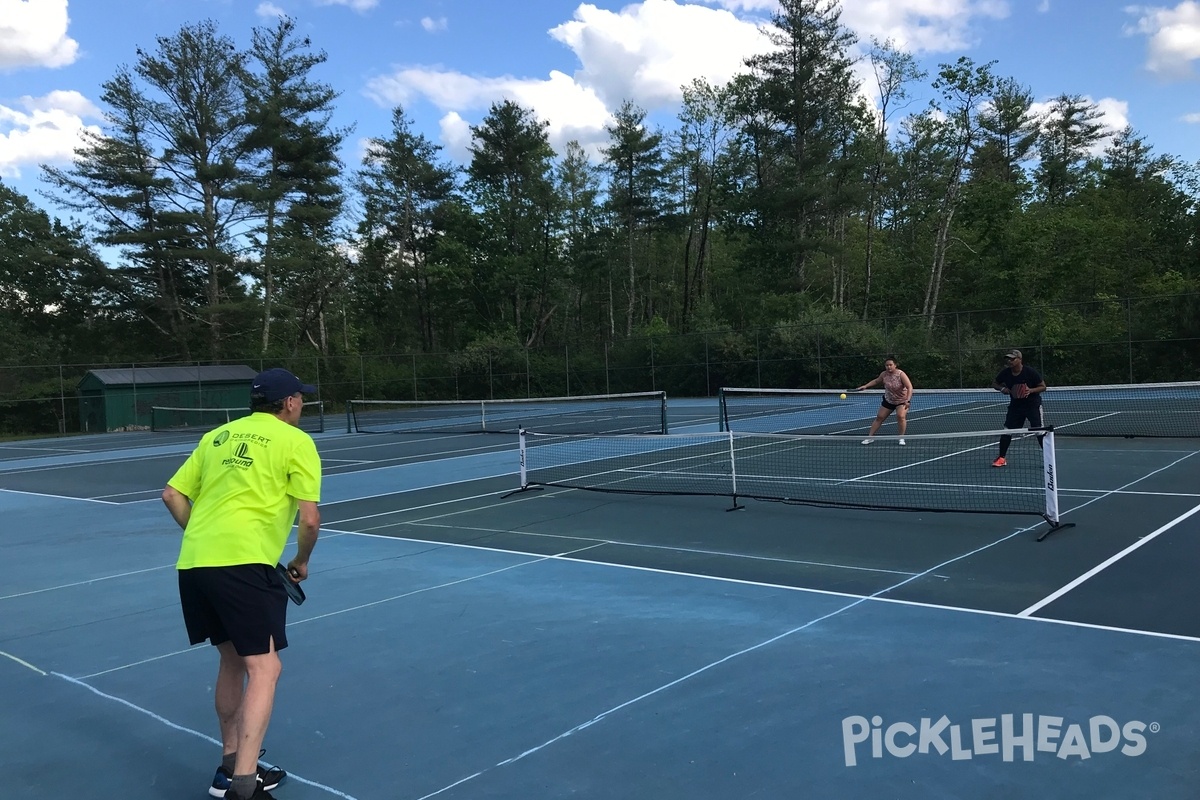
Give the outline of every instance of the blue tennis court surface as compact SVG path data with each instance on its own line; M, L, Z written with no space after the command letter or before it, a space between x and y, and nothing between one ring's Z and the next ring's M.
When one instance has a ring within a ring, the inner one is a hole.
M306 605L289 609L289 641L265 758L292 773L277 797L385 799L565 798L1190 798L1200 792L1200 718L1195 676L1200 673L1200 593L1191 575L1200 552L1200 446L1195 439L1058 439L1062 518L1077 525L1035 542L1044 524L1035 516L854 510L750 501L733 514L726 498L606 494L553 487L508 496L519 485L516 436L327 433L317 437L325 469L322 537L314 555ZM195 438L180 434L119 435L0 444L0 698L0 747L11 797L203 798L220 754L211 696L217 661L211 647L187 647L173 574L180 536L157 496ZM672 400L671 429L683 433L716 430L716 403Z

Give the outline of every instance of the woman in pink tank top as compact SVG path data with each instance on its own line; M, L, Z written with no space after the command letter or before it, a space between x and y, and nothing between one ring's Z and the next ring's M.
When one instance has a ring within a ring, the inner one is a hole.
M889 356L884 363L884 371L873 380L856 388L854 391L862 391L881 384L885 388L881 405L871 425L868 437L861 442L865 445L871 444L876 433L892 411L896 412L899 435L898 445L906 445L904 437L906 431L907 417L913 392L913 385L907 374L898 368L895 358Z

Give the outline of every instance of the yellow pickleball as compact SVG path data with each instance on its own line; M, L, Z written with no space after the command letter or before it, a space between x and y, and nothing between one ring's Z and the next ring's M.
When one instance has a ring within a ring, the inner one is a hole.
M846 393L841 393L840 395L840 399L844 400L848 398L847 397Z

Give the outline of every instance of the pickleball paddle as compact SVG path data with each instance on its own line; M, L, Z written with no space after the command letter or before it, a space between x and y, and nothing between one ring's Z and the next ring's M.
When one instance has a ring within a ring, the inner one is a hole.
M276 565L276 570L279 574L282 580L288 595L292 602L299 606L305 601L306 597L305 593L300 584L292 580L287 567L281 563Z

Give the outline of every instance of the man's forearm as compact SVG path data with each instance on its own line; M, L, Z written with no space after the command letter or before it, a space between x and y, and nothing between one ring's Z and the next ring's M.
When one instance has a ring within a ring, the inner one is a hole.
M317 541L319 532L319 523L306 523L302 521L298 524L297 547L297 554L296 559L304 563L308 562Z

